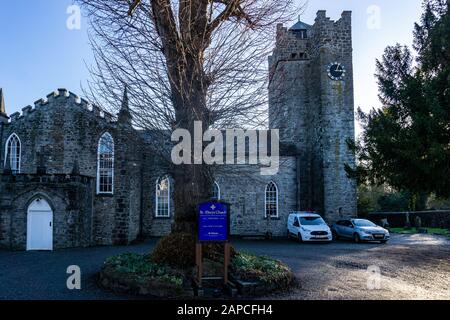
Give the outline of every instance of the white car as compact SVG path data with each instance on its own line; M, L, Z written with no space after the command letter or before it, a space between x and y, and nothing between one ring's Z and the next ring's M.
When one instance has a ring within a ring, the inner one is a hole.
M289 215L288 219L287 228L288 238L294 237L301 242L305 241L317 241L330 242L333 240L331 231L329 227L320 215L314 213L306 212L294 212Z

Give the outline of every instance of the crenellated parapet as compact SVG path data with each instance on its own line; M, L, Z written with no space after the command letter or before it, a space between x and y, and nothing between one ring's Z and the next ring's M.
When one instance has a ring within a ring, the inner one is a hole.
M101 118L108 122L112 122L115 121L115 117L111 113L104 111L98 106L81 97L70 91L64 88L60 88L46 95L46 98L42 98L34 102L34 106L29 105L23 108L21 112L17 112L10 115L9 119L9 123L16 123L14 122L25 120L37 110L41 110L45 107L51 108L52 106L57 104L61 104L61 100L64 99L65 105L70 106L77 106L84 111L91 114L93 116Z
M272 73L273 73L280 62L290 61L309 60L319 55L319 52L322 47L329 47L338 54L351 52L352 48L352 43L351 32L352 32L351 21L352 11L344 11L340 19L336 21L327 16L325 10L318 11L313 26L300 21L290 28L285 27L283 24L278 24L276 31L276 45L271 56L269 56L269 67Z
M340 19L335 21L326 16L326 11L318 11L315 21L312 34L313 36L312 41L313 55L318 55L321 48L326 47L330 49L333 53L338 55L351 53L352 49L352 23L351 19L352 13L351 11L344 11L342 14Z

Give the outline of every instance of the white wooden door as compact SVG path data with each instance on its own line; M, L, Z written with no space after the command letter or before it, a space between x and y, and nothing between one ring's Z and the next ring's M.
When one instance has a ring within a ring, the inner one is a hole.
M45 200L41 199L37 199L31 203L28 209L27 222L27 250L53 250L53 213L50 206Z

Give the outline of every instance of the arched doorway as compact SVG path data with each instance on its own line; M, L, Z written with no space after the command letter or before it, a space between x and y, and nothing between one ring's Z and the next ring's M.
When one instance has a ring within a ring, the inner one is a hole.
M53 250L53 212L47 201L41 198L37 198L29 205L27 213L27 251L36 250Z

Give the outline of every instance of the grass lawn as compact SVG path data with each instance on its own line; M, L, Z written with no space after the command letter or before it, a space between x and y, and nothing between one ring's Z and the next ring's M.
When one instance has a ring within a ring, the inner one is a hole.
M420 228L422 229L426 229L428 232L428 234L431 234L449 236L450 238L450 232L448 229L432 228ZM407 229L403 228L392 228L391 227L390 232L394 233L407 234L414 234L418 233L418 229L416 228Z

